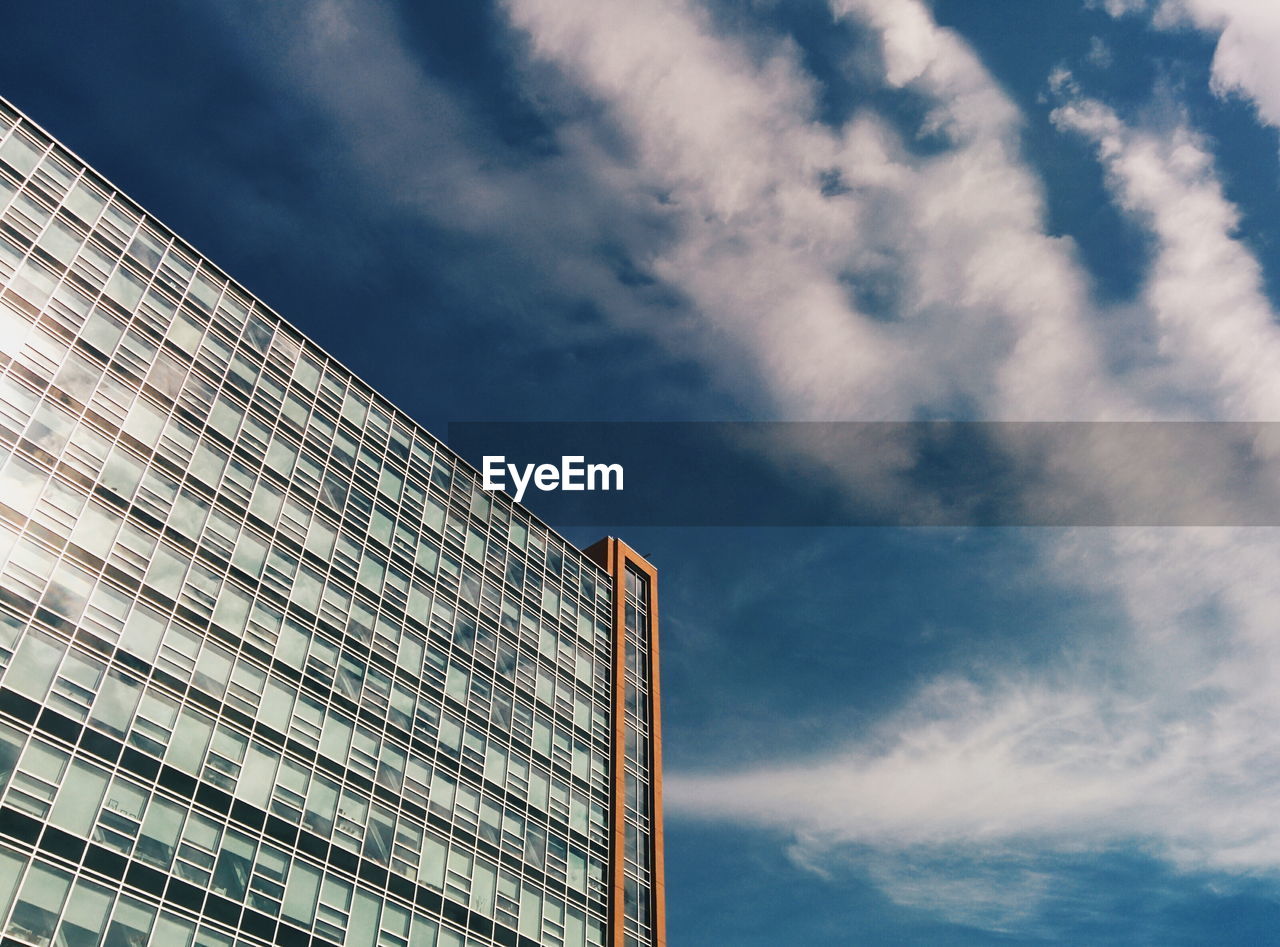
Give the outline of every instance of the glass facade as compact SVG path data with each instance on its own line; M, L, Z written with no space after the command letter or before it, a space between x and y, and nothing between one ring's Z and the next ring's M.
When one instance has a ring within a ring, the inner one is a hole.
M482 491L475 471L0 99L0 932L27 944L304 944L582 947L624 943L610 912L614 850L616 612L614 578L503 495ZM628 803L628 901L651 902L649 803ZM647 698L627 710L627 784L648 800ZM644 907L627 907L627 945L657 942ZM627 690L644 695L648 672L639 660L625 672ZM626 599L645 631L647 585Z

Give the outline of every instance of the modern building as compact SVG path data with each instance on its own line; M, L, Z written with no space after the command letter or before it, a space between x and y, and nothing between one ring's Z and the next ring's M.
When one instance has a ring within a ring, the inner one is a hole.
M656 573L640 556L612 537L582 553L506 496L481 490L479 473L0 99L0 931L5 945L343 945L635 947L664 944Z

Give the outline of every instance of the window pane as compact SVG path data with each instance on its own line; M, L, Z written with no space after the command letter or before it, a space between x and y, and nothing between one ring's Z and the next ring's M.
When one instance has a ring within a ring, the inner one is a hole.
M0 918L6 914L11 903L21 874L26 865L27 859L16 854L0 849Z
M415 914L413 919L412 932L410 940L410 947L436 947L439 928L436 921Z
M185 815L185 810L169 801L157 797L152 803L147 813L136 848L136 857L167 870L171 862Z
M45 697L66 646L52 638L39 632L29 631L22 641L5 676L6 685L35 700L42 701Z
M310 866L296 861L291 871L285 897L284 910L285 916L304 925L310 925L314 917L316 903L320 882L320 871Z
M228 832L216 865L213 881L213 890L233 900L241 900L245 895L255 846L250 839L236 832Z
M55 923L70 886L70 874L36 863L29 871L6 931L10 935L41 946L49 944L54 932Z
M58 932L58 947L96 947L106 926L106 920L115 894L102 887L81 880L74 887Z
M0 792L4 789L16 765L25 739L25 735L7 726L0 726Z
M72 764L71 771L56 800L50 818L51 823L78 835L87 836L96 818L108 781L108 773L76 759Z
M442 889L448 849L447 844L432 833L428 832L426 840L422 850L419 881L426 886L438 891Z
M197 771L202 760L212 732L212 724L207 718L184 709L180 715L177 727L165 761L178 768L193 773Z
M192 922L162 912L155 926L154 937L154 943L168 947L189 947L194 933L194 926Z
M137 947L148 942L147 937L156 914L155 909L131 898L121 897L104 943L104 947Z
M255 742L250 747L234 794L259 808L265 808L268 800L280 759L279 754Z
M90 720L94 726L122 739L141 695L141 688L136 680L118 671L113 670L109 672L92 710Z
M304 824L312 831L326 837L331 833L333 826L333 818L336 811L338 792L337 786L325 777L316 777L313 781L307 798Z
M343 947L373 947L377 933L380 903L378 899L363 891L357 891Z

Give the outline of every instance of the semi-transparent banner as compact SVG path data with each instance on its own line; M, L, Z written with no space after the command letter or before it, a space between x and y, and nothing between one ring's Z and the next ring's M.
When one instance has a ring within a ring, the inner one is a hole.
M481 471L486 487L516 496L547 521L558 526L710 525L715 526L907 525L1184 526L1280 525L1280 423L1158 422L544 422L464 422L449 425L448 444Z

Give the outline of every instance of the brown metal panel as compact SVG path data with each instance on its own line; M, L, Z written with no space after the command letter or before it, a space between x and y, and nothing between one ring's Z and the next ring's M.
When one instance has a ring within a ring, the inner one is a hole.
M625 947L624 894L624 782L622 776L625 764L625 677L626 633L625 614L626 568L629 563L648 578L649 661L650 677L648 688L650 735L650 855L652 897L650 909L656 947L666 947L664 845L662 806L662 758L659 668L657 570L623 541L608 536L584 551L586 555L611 574L614 592L614 682L612 710L613 719L611 852L609 915L611 947Z

